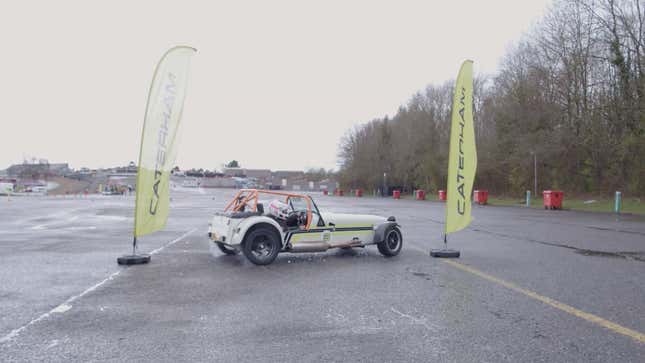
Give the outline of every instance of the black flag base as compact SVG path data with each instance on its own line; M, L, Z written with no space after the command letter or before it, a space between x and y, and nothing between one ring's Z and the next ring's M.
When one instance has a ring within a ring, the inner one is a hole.
M151 258L150 254L137 254L137 240L134 236L133 242L132 255L124 255L117 258L117 263L120 265L133 265L146 264L150 262Z
M119 265L132 265L145 264L150 262L151 258L151 256L147 254L135 254L131 255L127 255L121 256L117 258L117 261Z
M447 234L444 234L444 248L442 249L431 249L430 254L430 256L438 258L459 258L460 256L460 251L451 249L448 249L447 238Z
M460 251L451 249L431 249L430 254L430 256L438 258L459 258L460 256Z

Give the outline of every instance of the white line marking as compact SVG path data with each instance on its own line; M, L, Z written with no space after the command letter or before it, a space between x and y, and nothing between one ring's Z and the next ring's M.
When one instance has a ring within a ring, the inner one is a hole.
M51 313L63 313L71 309L73 307L70 305L66 304L62 304L60 305L52 310L51 309Z
M60 313L62 309L65 311L70 310L62 307L65 305L69 305L74 301L93 291L107 282L112 280L122 272L122 269L113 273L107 278L92 286L84 291L80 295L73 296L68 299L63 303L47 312L32 320L25 325L19 328L13 330L8 334L0 338L0 343L4 343L9 341L19 335L23 331L27 329L30 326L38 322L47 318L54 313Z
M77 226L73 227L69 227L61 229L63 230L70 231L74 231L91 230L95 230L98 228L95 226Z
M197 228L194 228L176 239L170 242L165 245L154 250L150 252L150 255L152 255L156 254L160 252L164 249L172 245L186 237L191 234L197 230Z
M71 303L77 300L100 287L120 275L123 270L120 270L113 273L103 280L93 285L77 295L71 297L61 304L32 320L28 323L11 331L11 332L0 338L0 344L5 343L18 336L18 335L29 327L49 317L55 313L63 313L71 309ZM164 249L183 239L198 229L194 228L176 239L157 249L150 252L151 255L159 253Z

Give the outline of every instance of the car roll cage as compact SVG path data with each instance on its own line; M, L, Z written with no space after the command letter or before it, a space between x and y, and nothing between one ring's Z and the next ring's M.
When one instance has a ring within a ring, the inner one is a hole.
M285 204L292 205L288 202L292 198L301 198L305 200L307 205L307 209L306 213L307 217L307 222L305 226L305 230L309 230L312 222L312 204L317 209L317 207L309 195L299 194L269 190L247 189L240 189L233 198L227 205L224 210L224 212L230 211L237 212L244 210L248 207L251 211L256 212L258 203L258 197L260 194L281 196L284 197ZM318 217L322 220L322 217L317 210Z

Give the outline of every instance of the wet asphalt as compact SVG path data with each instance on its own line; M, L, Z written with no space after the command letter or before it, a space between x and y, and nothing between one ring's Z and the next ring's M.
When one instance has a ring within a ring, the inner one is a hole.
M205 233L211 214L225 205L234 190L174 190L171 214L166 230L139 239L142 252L157 251L148 266L118 267L116 257L130 251L134 198L120 196L20 198L0 199L0 361L239 361L303 362L332 361L398 362L408 361L477 362L645 362L645 342L593 322L428 255L430 248L441 248L444 211L441 203L386 199L314 196L321 210L396 216L403 229L404 245L399 257L382 258L375 246L313 254L281 254L271 266L257 267L241 257L212 253ZM503 207L476 206L473 211L474 221L468 229L450 236L450 246L462 252L459 264L631 330L637 334L645 334L645 221L644 217Z

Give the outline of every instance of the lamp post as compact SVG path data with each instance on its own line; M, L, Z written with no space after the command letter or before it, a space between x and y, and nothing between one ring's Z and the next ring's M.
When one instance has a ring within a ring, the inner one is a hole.
M534 195L537 197L537 156L536 152L532 151L531 150L531 155L533 155L534 167Z
M386 187L387 189L387 174L385 171L383 174L383 191L382 195L384 198L387 194Z

